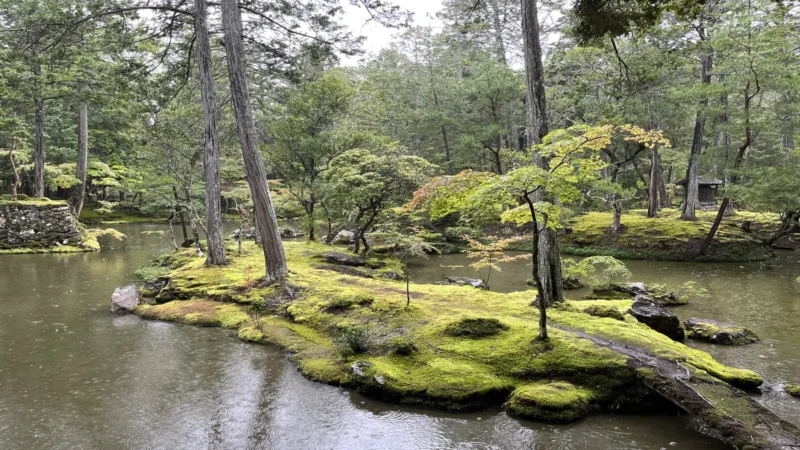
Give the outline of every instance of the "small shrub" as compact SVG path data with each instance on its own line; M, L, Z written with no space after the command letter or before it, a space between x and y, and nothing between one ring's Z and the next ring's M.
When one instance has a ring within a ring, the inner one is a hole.
M414 345L412 341L405 337L397 337L388 342L389 346L394 354L406 356L411 354L417 350L416 346Z
M461 320L452 323L447 326L443 332L447 335L457 337L465 337L478 338L496 335L503 331L507 331L509 327L496 319L490 318L462 318Z
M143 266L135 271L135 275L139 278L145 282L150 282L168 274L171 270L169 268L161 266Z
M368 329L365 327L357 325L349 325L347 326L339 327L336 342L340 347L340 355L344 349L349 349L355 354L366 352L370 346L371 337Z
M261 316L266 309L266 301L263 299L256 299L251 302L248 312L248 315L253 322L255 329L263 333L260 322Z

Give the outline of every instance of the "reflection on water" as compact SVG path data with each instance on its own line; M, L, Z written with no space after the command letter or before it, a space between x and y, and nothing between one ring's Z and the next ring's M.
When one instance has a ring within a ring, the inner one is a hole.
M726 448L719 443L694 431L690 419L675 417L602 415L567 426L551 426L509 419L499 408L465 415L402 407L366 399L355 393L305 380L277 349L243 344L228 331L138 320L135 316L111 316L108 312L110 294L116 286L135 281L131 273L153 255L170 247L164 236L142 235L140 231L164 229L154 225L119 225L119 229L131 237L124 243L109 242L112 248L97 254L0 256L0 449L115 449L119 448L196 449L262 448L269 449L342 449L365 448L398 449L650 449L673 448L696 449Z
M761 374L769 384L786 382L800 384L800 286L796 280L800 274L800 252L780 252L775 260L761 263L709 263L625 261L635 281L676 285L692 280L711 294L708 298L694 300L688 305L671 309L683 320L698 317L732 322L753 329L762 339L760 343L742 347L734 347L706 344L688 340L689 345L705 350L725 364L751 369ZM412 279L418 282L435 282L449 275L479 277L468 265L470 261L462 254L426 259L417 259L411 267ZM502 271L491 273L490 284L492 290L508 292L529 289L525 281L531 278L529 261L517 261L501 266ZM800 402L778 391L765 393L759 400L783 417L800 425ZM579 299L588 294L588 289L564 292L568 298ZM464 266L455 269L446 266Z

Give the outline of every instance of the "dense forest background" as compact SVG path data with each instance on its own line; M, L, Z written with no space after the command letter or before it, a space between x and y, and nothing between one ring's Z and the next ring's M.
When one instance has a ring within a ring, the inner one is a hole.
M299 218L312 239L321 226L331 238L342 228L371 232L394 220L392 209L410 202L412 193L436 177L470 171L504 175L531 164L525 69L521 2L509 0L445 0L439 16L443 29L408 26L411 17L398 7L379 1L361 2L377 22L397 27L395 42L375 55L365 55L357 66L340 66L340 57L359 54L362 41L339 22L344 11L336 1L285 2L252 0L240 3L250 101L257 140L278 218ZM616 211L615 228L624 209L647 208L653 217L663 208L680 207L683 219L693 219L699 207L698 181L719 180L718 198L731 199L727 207L782 214L787 228L795 225L800 207L799 155L794 146L798 113L798 10L792 3L767 0L662 1L654 13L633 0L614 10L592 9L605 2L540 2L537 29L542 47L549 130L607 126L636 128L614 132L599 153L604 165L593 179L574 180L578 194L560 202L565 215L600 209ZM224 4L170 0L143 3L135 0L1 0L0 7L0 179L3 192L71 199L86 218L116 212L166 216L176 210L185 211L204 231L208 194L204 169L210 104L218 135L221 211L235 217L252 204L239 137L229 48L223 38ZM491 221L466 217L461 226ZM688 203L678 182L687 179ZM658 140L637 138L658 131ZM215 98L204 97L204 84Z

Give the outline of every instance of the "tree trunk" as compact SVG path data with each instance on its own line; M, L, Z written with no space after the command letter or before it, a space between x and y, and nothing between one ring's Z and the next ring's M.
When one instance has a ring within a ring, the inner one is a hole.
M610 229L612 233L618 232L621 226L621 219L622 211L621 200L618 194L612 194L612 203L611 201L613 211L612 222Z
M183 210L180 205L180 200L175 186L172 185L173 195L175 202L174 211L180 216L180 220L182 229L183 241L184 246L188 241L188 233L185 221L185 218Z
M503 30L501 25L500 16L498 9L497 0L492 0L487 3L491 10L493 25L493 31L495 42L495 49L498 61L503 64L507 65L506 51L503 36Z
M700 103L700 108L697 113L689 161L687 169L686 182L684 190L684 199L683 208L680 219L685 220L696 220L696 210L699 205L698 194L698 185L700 169L700 156L702 149L704 133L705 120L705 113L704 108L708 107L708 99L706 96ZM709 54L701 59L701 83L706 85L710 84L711 78L710 72L713 65L713 58L714 54L712 49ZM702 39L705 39L705 29L701 26L699 30Z
M541 143L543 137L548 134L548 125L541 46L539 36L538 12L535 0L521 0L527 92L528 138L529 145ZM544 320L543 308L563 300L560 258L556 232L548 228L546 216L538 225L534 214L534 226L542 229L535 232L536 252L535 271L538 266L537 288L542 311L540 320ZM545 170L549 170L549 160L536 156L536 162ZM537 199L529 199L533 213L533 202L544 199L544 195L537 195ZM540 337L546 338L546 330L540 330Z
M204 165L206 220L207 254L206 265L223 265L227 264L221 213L221 197L219 169L220 165L220 148L216 112L216 100L209 35L207 21L207 7L206 0L195 0L195 12L194 23L197 46L197 55L204 120Z
M537 5L535 0L521 0L525 66L527 91L526 100L528 120L527 138L529 147L535 144L540 144L543 137L549 133L546 106L546 99L544 81L544 73L539 29Z
M648 195L649 196L648 205L647 218L653 218L658 217L658 212L659 200L658 181L660 177L659 157L658 150L654 148L652 151L651 160L651 164L650 179Z
M35 88L34 101L35 110L34 115L34 184L33 193L33 197L44 197L45 193L44 171L45 159L44 138L45 118L44 101L42 97L41 66L37 60L33 68Z
M258 146L256 132L250 102L249 88L247 84L246 71L245 52L242 35L242 21L236 0L222 0L222 18L231 90L231 95L244 162L255 211L256 223L261 235L266 266L266 283L284 282L288 270L279 231L276 214L271 200L265 172Z
M16 138L12 135L10 148L9 151L9 160L13 175L12 194L12 199L17 201L18 193L18 187L20 183L20 179L19 174L17 170L15 161L14 156L14 152L16 149Z
M752 131L750 121L750 109L752 97L751 94L751 83L748 79L745 84L744 95L745 134L745 139L742 145L739 147L734 165L734 172L739 169L744 159L746 153L752 144ZM701 247L699 253L701 255L706 255L722 220L728 209L730 204L730 198L726 196L723 200L716 216L714 222ZM734 175L731 179L731 183L734 184L736 178ZM756 93L760 89L756 83L757 88Z
M76 177L81 183L73 187L70 199L70 204L72 211L76 218L79 217L84 204L88 159L88 103L84 100L79 103L78 110L78 152L76 168ZM79 83L79 92L81 89L83 83Z

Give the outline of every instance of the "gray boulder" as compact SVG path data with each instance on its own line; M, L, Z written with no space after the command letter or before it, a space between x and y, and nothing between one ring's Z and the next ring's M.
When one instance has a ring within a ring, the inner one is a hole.
M357 267L365 266L366 262L364 258L339 252L330 252L323 256L323 260L326 262L339 265L343 265Z
M354 243L355 235L354 233L346 230L342 230L335 236L331 242L333 244L337 244L348 245Z
M728 323L720 322L708 319L690 318L684 322L689 338L723 345L745 345L757 342L759 338L757 334L749 329Z
M133 284L127 286L115 289L115 290L111 298L111 312L117 314L124 314L130 312L140 304L141 300L141 295L137 285Z
M483 288L483 280L465 277L448 276L442 281L433 283L439 285L448 285L467 286L471 286L477 288Z
M678 318L671 312L648 297L644 296L637 296L628 313L634 317L640 322L676 341L682 342L685 338L685 333Z

